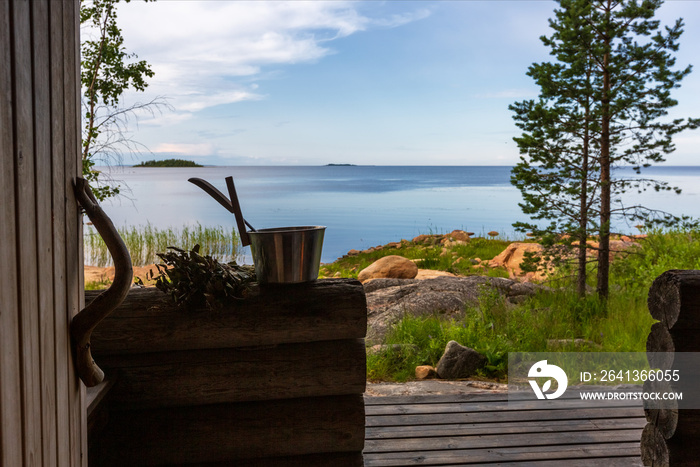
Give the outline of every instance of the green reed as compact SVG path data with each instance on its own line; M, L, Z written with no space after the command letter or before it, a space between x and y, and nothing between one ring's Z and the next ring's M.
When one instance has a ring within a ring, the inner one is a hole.
M133 265L138 266L154 263L158 261L157 253L165 253L168 247L177 247L188 251L196 244L200 244L200 252L226 262L238 259L240 251L240 244L238 236L234 228L225 228L221 226L207 227L197 224L193 226L186 225L179 229L170 227L164 228L158 228L149 223L144 226L137 226L123 227L118 230L130 253ZM85 264L103 267L112 265L111 256L103 240L92 226L87 226L84 233Z

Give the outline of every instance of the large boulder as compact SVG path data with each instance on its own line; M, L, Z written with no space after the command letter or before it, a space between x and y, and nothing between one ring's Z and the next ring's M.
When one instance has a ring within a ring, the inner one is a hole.
M542 287L531 283L521 283L511 279L476 276L460 277L442 276L426 280L408 279L375 279L364 284L368 308L368 323L367 340L368 344L380 344L389 329L406 314L417 316L430 316L439 315L456 319L463 316L467 305L476 306L480 295L485 288L494 290L503 296L508 302L515 302L532 295Z
M483 368L487 361L486 357L473 349L461 345L455 341L450 341L447 345L444 353L437 365L436 369L440 378L445 379L461 379L470 377L479 369Z
M418 268L415 263L403 257L396 255L390 255L381 258L373 263L358 274L358 278L362 283L371 279L384 278L388 278L411 279L415 278L418 272Z

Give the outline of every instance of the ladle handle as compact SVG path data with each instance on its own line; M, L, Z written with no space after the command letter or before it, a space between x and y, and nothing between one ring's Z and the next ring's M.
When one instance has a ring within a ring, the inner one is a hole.
M187 180L199 187L203 190L218 202L226 209L230 212L234 213L231 203L225 195L208 182L200 178L191 177Z
M232 176L230 176L225 178L230 198L230 204L236 220L241 241L242 246L246 246L250 245L250 239L246 229L246 224L248 224L243 217ZM251 225L251 231L255 230Z
M250 245L250 240L245 227L247 223L243 217L233 183L232 177L227 177L226 180L232 200L231 201L222 193L216 188L208 182L200 178L193 177L187 180L203 190L230 212L234 214L242 246L246 246Z

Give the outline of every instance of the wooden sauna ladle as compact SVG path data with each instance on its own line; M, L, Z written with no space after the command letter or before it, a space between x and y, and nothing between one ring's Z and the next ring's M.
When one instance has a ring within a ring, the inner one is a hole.
M249 229L255 233L256 229L244 219L233 181L233 177L230 176L225 178L230 198L228 198L216 188L208 182L200 178L189 178L188 181L198 186L218 202L230 212L234 214L236 221L242 246L246 246L250 245L250 239L246 229L246 225Z

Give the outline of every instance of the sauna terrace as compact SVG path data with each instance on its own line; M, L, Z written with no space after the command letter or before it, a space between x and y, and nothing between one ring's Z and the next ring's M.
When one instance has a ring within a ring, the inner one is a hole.
M372 397L366 397L366 433L363 464L368 467L405 466L465 466L488 465L519 466L616 467L641 466L640 439L646 421L640 401L630 402L614 407L598 407L572 398L567 408L542 410L540 406L525 401L508 403L507 394L469 393L463 394Z
M167 296L154 289L132 290L124 303L100 324L93 333L93 356L109 377L109 382L89 391L90 413L88 421L90 465L295 465L304 466L503 465L607 465L640 465L640 436L646 420L640 405L619 405L615 409L585 406L573 398L566 410L542 410L526 402L508 403L506 394L475 393L444 395L370 397L365 395L366 378L364 336L366 329L366 304L362 284L353 280L332 278L307 285L254 291L250 297L222 311L175 309ZM87 302L98 292L86 292Z

